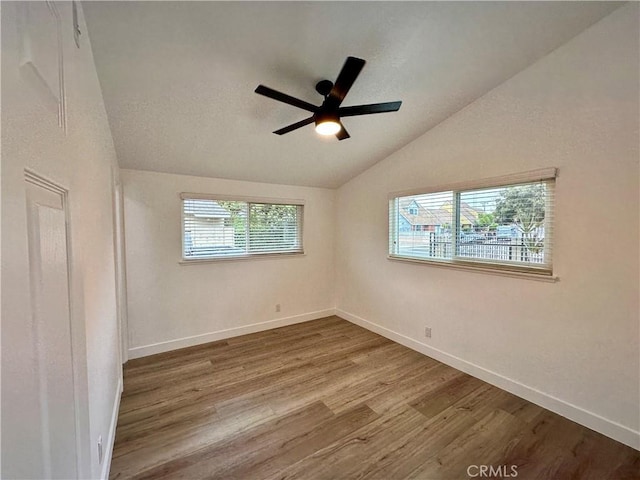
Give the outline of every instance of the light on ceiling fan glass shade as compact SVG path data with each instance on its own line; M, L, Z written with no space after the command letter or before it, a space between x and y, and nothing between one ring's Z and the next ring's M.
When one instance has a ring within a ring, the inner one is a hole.
M316 123L315 129L318 134L325 135L333 135L339 132L341 128L341 126L337 121L329 119L325 119L320 121Z

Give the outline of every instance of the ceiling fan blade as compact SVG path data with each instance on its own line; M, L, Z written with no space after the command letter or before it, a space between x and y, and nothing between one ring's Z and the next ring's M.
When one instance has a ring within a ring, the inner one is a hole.
M342 140L350 138L350 136L348 132L346 130L342 122L339 122L341 126L341 129L335 134L338 139L338 140Z
M315 120L313 116L308 118L290 125L282 128L273 132L275 134L281 135L285 134L302 127L311 123Z
M329 94L326 101L327 106L331 108L337 108L342 102L358 76L364 65L366 63L365 60L354 57L347 57L347 59L334 84L334 85Z
M398 111L402 103L400 100L395 102L391 102L345 107L339 108L338 113L340 117L372 114Z
M288 104L314 113L317 111L318 107L315 106L307 102L277 91L263 85L259 85L254 92L268 97Z

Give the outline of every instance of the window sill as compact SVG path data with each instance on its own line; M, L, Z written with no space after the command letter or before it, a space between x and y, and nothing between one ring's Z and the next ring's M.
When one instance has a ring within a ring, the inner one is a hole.
M547 271L542 271L538 272L512 269L496 266L486 265L473 265L464 263L454 262L444 260L440 261L436 260L422 259L404 257L388 255L387 259L395 261L422 264L442 268L446 268L501 276L552 283L559 281L558 277Z
M180 265L190 265L223 262L269 259L281 258L302 257L307 255L303 252L288 252L286 253L269 253L261 254L239 255L232 255L223 257L207 258L181 259L178 263Z

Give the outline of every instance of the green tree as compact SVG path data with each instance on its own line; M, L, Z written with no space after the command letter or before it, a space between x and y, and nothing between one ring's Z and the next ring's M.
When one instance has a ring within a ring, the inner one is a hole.
M478 213L476 224L479 227L483 230L487 231L496 229L497 225L494 214L490 213Z
M544 223L545 217L546 189L544 184L538 183L507 188L502 191L501 196L496 205L494 216L498 224L515 224L522 234L523 242L529 253L536 254L543 250L543 239L539 237L539 229Z
M281 246L288 246L293 247L296 242L296 227L297 207L292 205L262 204L251 204L249 219L250 227L250 240L252 244L260 243L267 237L272 245L275 241Z
M218 201L219 204L229 212L231 216L228 220L228 225L234 228L235 245L242 247L246 245L247 237L247 220L248 222L250 244L255 245L262 243L267 236L271 242L277 242L281 245L287 245L294 246L297 240L296 228L297 222L297 207L293 205L262 204L251 203L249 210L247 202L231 201Z
M230 213L231 217L225 221L226 225L233 228L234 234L234 243L236 247L244 248L246 244L246 217L247 215L245 202L219 200L217 203L224 208Z

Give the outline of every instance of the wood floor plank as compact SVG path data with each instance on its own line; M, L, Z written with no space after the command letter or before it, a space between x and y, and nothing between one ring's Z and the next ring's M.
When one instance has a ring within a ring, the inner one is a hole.
M135 478L144 479L177 479L206 478L214 472L216 477L224 478L224 472L240 465L244 462L249 465L268 457L273 449L282 449L282 438L295 438L311 430L314 426L334 417L333 413L321 402L316 402L306 407L278 417L257 427L252 431L230 437L208 445L192 453L143 472ZM254 452L250 460L245 458L246 448Z
M459 374L446 377L444 373L441 379L442 381L437 383L435 387L427 392L422 397L411 403L414 408L427 417L430 418L438 414L449 407L452 403L459 399L476 390L483 385L482 381L463 373L455 372Z
M125 365L124 384L110 474L111 479L343 479L350 478L444 480L469 478L467 469L471 464L516 467L520 479L637 480L640 476L640 453L531 403L337 317L330 317L133 360Z
M180 375L182 380L189 378L196 378L202 376L211 376L215 371L210 360L204 358L187 364L169 367L160 370L150 371L142 375L127 378L127 392L123 392L123 396L131 396L151 391L168 382L171 382L176 375Z
M245 464L229 472L227 477L223 476L220 478L267 478L274 475L278 475L282 470L308 457L314 453L349 435L354 431L373 421L380 416L364 404L351 410L336 415L331 419L311 430L297 438L290 438L276 456L272 452L261 462L250 466Z
M311 403L322 397L318 395L318 391L325 391L327 387L340 384L347 378L355 367L353 363L343 360L338 360L324 365L325 371L310 365L306 371L311 374L302 378L297 378L293 381L274 385L252 391L245 394L236 396L217 403L217 407L221 412L229 414L243 405L255 405L262 404L267 405L277 414L282 414L301 407L305 404Z
M414 371L410 374L405 374L401 375L399 381L393 384L391 388L383 389L377 389L377 394L367 400L367 404L375 411L379 413L383 413L388 411L403 403L412 404L420 399L449 379L459 376L461 373L439 362L436 362L431 366Z
M512 415L498 409L490 413L470 428L461 433L457 438L426 462L419 466L406 477L410 479L437 478L466 478L469 465L498 465L504 455L504 451L509 448L509 442L518 441L523 434L523 422Z
M330 396L324 397L325 403L336 413L349 409L358 403L367 402L385 392L396 391L397 386L403 378L426 370L431 363L422 361L423 357L418 359L409 351L405 349L406 355L400 355L390 358L388 362L377 364L377 363L361 365L362 369L355 378L344 384L338 389L332 391Z
M371 454L374 461L370 462L359 474L360 478L404 479L460 436L461 432L466 431L476 424L477 420L464 410L454 410L445 412L417 424L414 428L395 440L390 441L387 447Z
M320 449L305 459L280 471L273 478L285 480L316 478L357 478L359 472L375 461L371 454L382 449L404 432L411 429L425 417L409 406L405 405L395 410L393 415L381 416L363 427L354 431L328 446Z
M121 441L116 432L116 444L114 448L110 478L134 478L139 473L167 462L190 454L195 451L208 445L213 444L231 436L257 427L278 417L267 407L259 406L234 415L226 417L217 415L208 422L188 423L175 426L169 431L157 430L132 441Z

